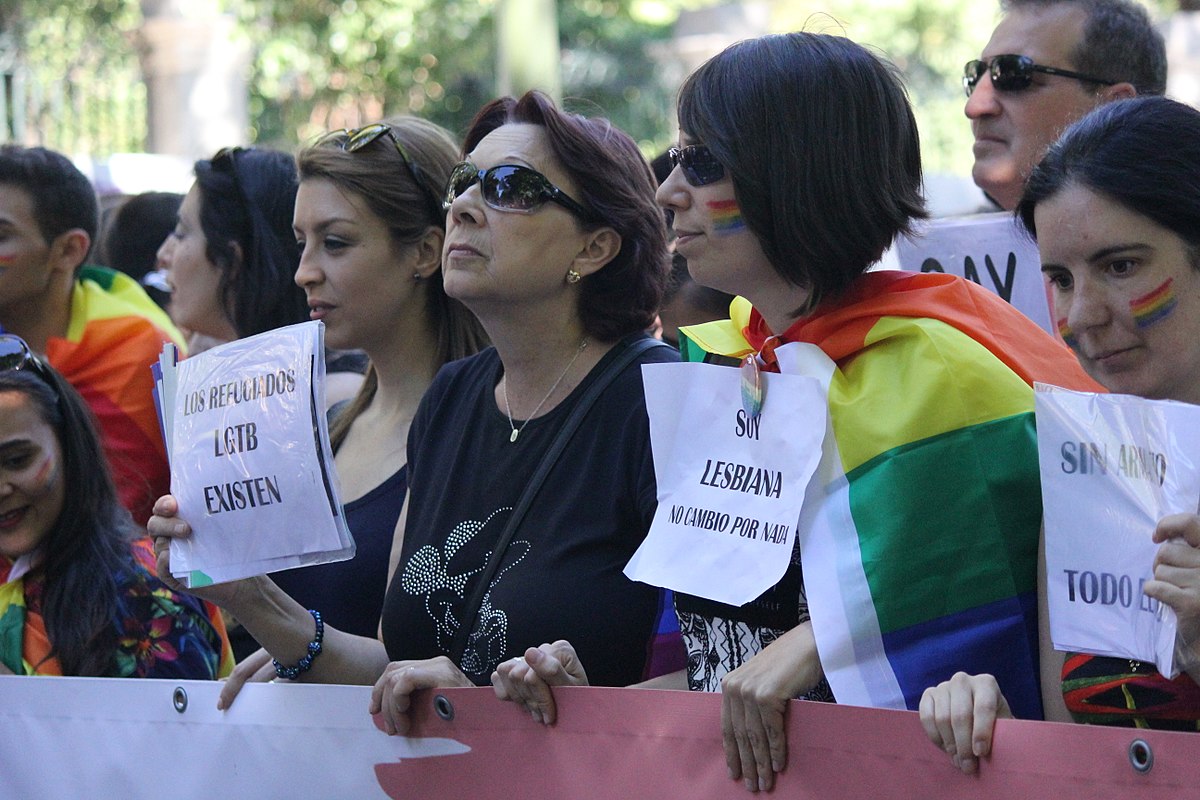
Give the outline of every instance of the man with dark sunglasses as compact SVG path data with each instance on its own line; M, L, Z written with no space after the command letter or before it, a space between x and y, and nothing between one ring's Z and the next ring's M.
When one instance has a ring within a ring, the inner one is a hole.
M150 367L167 341L183 342L179 332L134 279L113 270L84 266L98 227L97 199L89 180L64 155L44 148L0 145L0 332L16 334L73 385L94 412L121 500L140 524L146 523L154 500L169 490L169 473L154 406Z
M1004 15L979 59L967 63L962 80L968 95L965 110L975 136L973 180L985 193L1005 210L1012 210L1020 197L1026 178L1045 152L1067 126L1100 104L1141 94L1164 94L1166 81L1166 58L1163 37L1153 26L1145 9L1133 0L1002 0Z

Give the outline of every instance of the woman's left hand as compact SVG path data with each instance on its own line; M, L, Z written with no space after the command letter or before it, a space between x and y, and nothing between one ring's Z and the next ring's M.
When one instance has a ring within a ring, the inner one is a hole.
M517 657L501 663L490 677L498 699L519 703L530 712L535 722L551 726L556 720L556 707L551 686L589 686L586 672L572 645L563 639L552 643L526 649L525 657Z
M475 685L448 657L440 656L432 659L402 661L389 663L373 688L369 709L370 714L381 713L386 731L389 735L406 735L409 729L409 712L412 693L418 690L439 687L471 687Z
M1178 635L1193 651L1200 650L1200 516L1193 514L1177 514L1162 518L1156 528L1153 540L1161 545L1154 560L1154 578L1144 584L1144 594L1168 605L1176 612L1178 619ZM1193 665L1189 672L1194 671L1200 652L1193 652Z
M783 635L740 667L726 675L722 681L722 731L727 765L731 779L742 778L749 791L770 791L774 785L774 775L786 768L787 756L784 717L788 701L815 686L823 674L817 653L811 623L806 622Z

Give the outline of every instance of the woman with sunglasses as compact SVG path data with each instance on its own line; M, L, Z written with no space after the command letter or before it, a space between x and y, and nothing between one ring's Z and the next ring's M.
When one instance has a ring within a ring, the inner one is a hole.
M1103 106L1068 129L1032 173L1016 213L1037 242L1064 336L1091 377L1113 392L1200 404L1200 111L1162 97L1144 97ZM1044 624L1041 657L1045 675L1056 691L1054 718L1091 724L1190 731L1200 730L1200 552L1200 517L1189 513L1162 518L1152 536L1161 545L1144 594L1173 608L1178 618L1176 661L1184 671L1170 681L1151 665L1129 660L1054 651ZM990 751L994 719L1013 715L993 676L959 674L926 692L921 705L921 719L932 741L951 755L957 767L970 773Z
M299 183L291 229L302 254L293 280L306 296L309 315L324 322L326 343L331 348L366 352L370 365L365 381L355 397L334 412L330 431L347 519L358 549L352 560L288 570L272 576L275 582L306 608L320 609L325 621L346 633L375 638L385 592L402 537L407 482L405 441L420 399L440 366L479 351L487 341L477 321L465 307L446 296L442 283L441 260L445 213L441 205L441 190L457 158L457 146L446 130L416 117L397 117L356 130L331 132L297 153ZM241 662L225 688L228 700L245 680L269 680L277 675L265 649Z
M998 297L949 275L867 271L912 220L924 216L916 125L896 70L866 49L842 37L797 33L743 41L711 59L684 82L679 98L680 147L672 152L677 166L658 189L658 201L672 213L678 249L698 283L742 296L731 305L732 319L681 330L683 359L742 366L742 372L783 371L813 376L827 385L829 419L821 464L809 489L790 561L780 581L741 608L676 593L675 604L688 653L688 669L674 678L677 687L721 692L725 755L730 774L752 791L770 789L789 758L783 720L789 699L806 698L914 710L930 674L950 675L963 664L989 663L1012 689L1025 716L1039 716L1034 566L1040 521L1037 455L1032 419L1034 377L1079 383L1086 381L1069 352ZM559 644L520 664L501 665L497 689L545 715L549 698L530 689L581 680L572 667L590 664ZM791 400L767 386L765 408ZM731 391L737 392L739 373L729 369Z
M213 679L226 675L233 664L218 613L199 599L171 591L154 576L154 559L148 542L119 502L89 410L74 389L56 372L33 355L23 340L11 335L0 335L0 630L0 674Z
M561 112L541 93L493 101L478 114L465 140L466 159L450 173L443 206L449 211L445 232L436 231L437 246L417 245L405 275L425 276L441 252L446 293L474 311L496 347L442 368L417 410L408 435L409 502L400 561L384 602L380 641L347 635L285 597L265 578L203 591L233 611L275 657L278 675L309 680L375 684L371 711L382 711L388 732L406 731L409 698L414 689L487 683L498 664L543 641L570 637L589 661L590 677L600 685L625 685L683 665L667 594L626 578L621 571L649 528L656 495L639 364L677 358L669 347L650 345L644 333L657 310L666 276L666 239L662 213L653 205L654 177L632 140L606 122ZM167 537L187 533L172 500L162 500L150 525L165 552ZM322 226L311 227L297 206L297 230L306 239L306 256ZM535 478L547 451L562 448L542 480Z

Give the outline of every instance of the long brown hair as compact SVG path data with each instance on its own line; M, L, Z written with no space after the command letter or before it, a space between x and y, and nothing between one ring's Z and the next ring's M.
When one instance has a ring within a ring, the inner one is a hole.
M445 229L445 213L440 201L450 173L458 158L458 146L448 132L429 121L409 116L396 116L384 120L411 160L408 166L387 134L351 153L343 149L344 138L326 136L297 154L300 181L322 178L362 200L375 215L386 222L396 246L416 244L431 226ZM476 353L489 343L477 319L465 306L445 294L440 269L424 283L427 318L437 341L436 366ZM330 431L334 449L340 446L354 420L370 405L378 385L373 366L360 390L344 413L339 414Z

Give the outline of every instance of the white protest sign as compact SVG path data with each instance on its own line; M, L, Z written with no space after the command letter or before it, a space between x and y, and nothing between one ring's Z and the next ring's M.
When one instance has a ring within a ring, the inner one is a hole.
M1036 383L1035 406L1044 512L1046 561L1051 636L1056 649L1154 662L1164 675L1172 676L1176 620L1173 610L1142 594L1142 585L1153 576L1152 564L1158 547L1151 538L1158 521L1169 513L1196 513L1200 490L1200 406L1123 395L1076 392Z
M739 369L696 363L643 365L643 373L658 492L658 508L649 533L624 570L631 579L737 606L755 599L780 579L789 564L806 487L820 458L827 417L826 393L816 379L793 375L762 374L764 403L760 416L753 418L742 407Z
M351 558L355 549L344 519L328 444L323 397L323 324L311 322L278 329L216 347L179 363L175 396L163 401L172 408L172 492L179 501L179 516L192 527L192 537L171 542L172 573L191 586L222 582L284 568Z
M1046 282L1041 272L1040 259L1036 244L1022 230L1011 214L1002 212L935 219L920 225L913 237L899 237L895 244L897 266L903 270L952 274L968 279L996 293L1052 335L1058 335L1052 322Z

